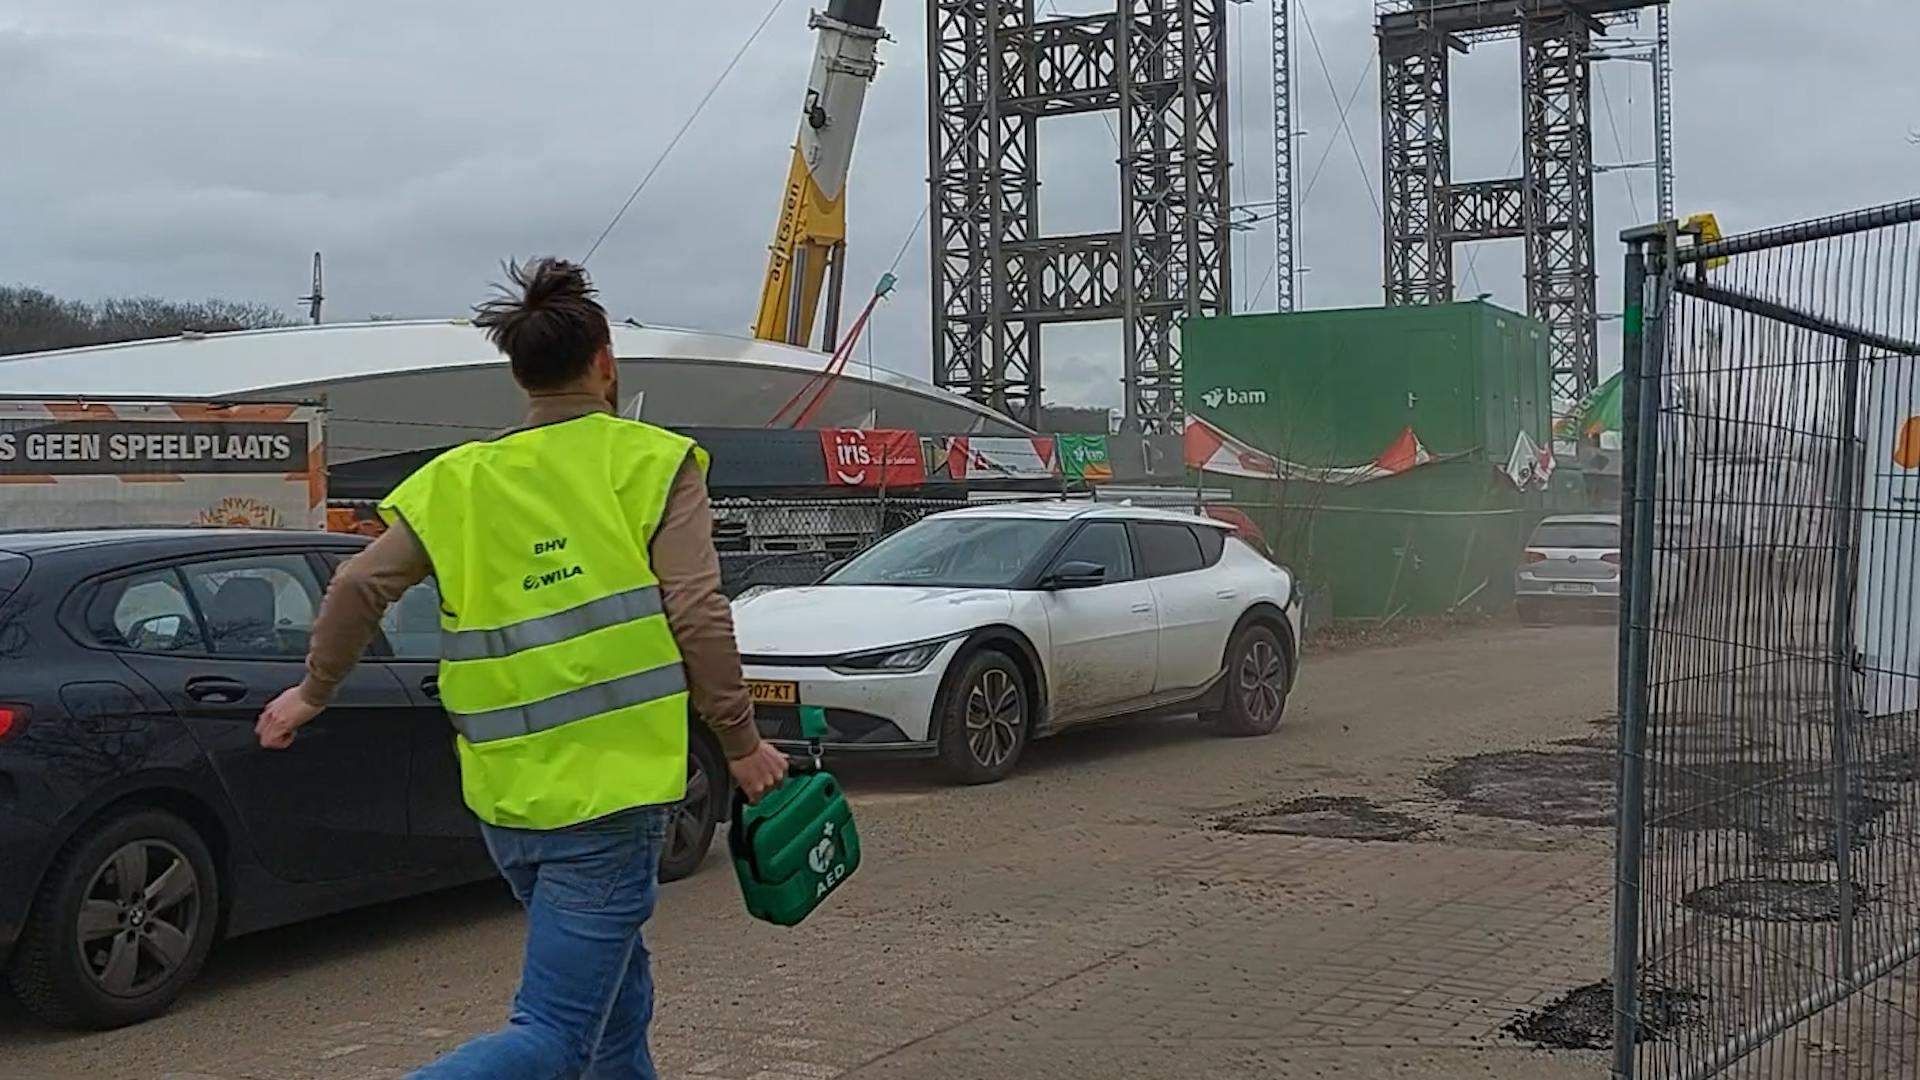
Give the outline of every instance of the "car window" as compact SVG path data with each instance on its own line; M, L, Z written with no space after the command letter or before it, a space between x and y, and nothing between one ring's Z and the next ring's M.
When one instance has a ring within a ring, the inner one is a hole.
M381 627L394 658L413 660L437 660L440 655L441 626L439 597L435 580L429 577L405 592L382 616Z
M179 578L172 569L160 569L103 583L88 608L89 633L102 644L152 653L204 652L201 629Z
M236 656L302 658L306 655L320 594L318 584L305 557L299 554L249 556L190 564L181 570L204 617L209 649L215 654Z
M1125 526L1122 522L1090 522L1080 529L1061 551L1053 563L1056 567L1069 562L1085 562L1100 566L1106 570L1105 581L1109 583L1132 580L1133 574L1133 562Z
M1191 528L1181 524L1166 522L1136 522L1132 525L1144 576L1155 577L1183 573L1201 569L1205 564L1200 546Z
M1064 522L1038 519L961 516L932 516L886 537L826 578L825 585L883 585L978 588L1009 588L1033 567L1064 526Z
M29 560L24 556L6 552L0 552L0 603L4 602L7 598L24 580L30 564Z
M1618 525L1592 522L1560 522L1546 521L1537 526L1529 545L1534 547L1589 549L1613 549L1619 546L1620 533Z
M1219 562L1223 555L1226 542L1226 531L1212 527L1196 526L1193 530L1200 544L1204 566L1211 566Z
M411 588L383 613L380 626L387 650L381 651L379 640L369 642L367 655L393 659L438 661L440 654L440 600L435 579L430 576ZM329 551L322 555L330 574L335 573L353 556L348 552Z

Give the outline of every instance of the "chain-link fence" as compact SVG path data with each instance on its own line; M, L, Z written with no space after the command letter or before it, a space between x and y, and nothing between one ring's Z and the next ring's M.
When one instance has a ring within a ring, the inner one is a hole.
M964 500L908 499L875 496L826 500L788 500L757 498L716 499L713 505L715 541L720 554L723 592L735 598L757 588L812 584L834 563L861 550L873 542L932 513L967 505Z
M1627 593L1621 643L1621 787L1616 944L1616 1075L1627 1078L1920 1076L1920 856L1920 632L1920 421L1920 201L1717 241L1663 227L1627 235L1624 535Z
M712 503L715 542L721 565L723 593L734 599L756 588L813 584L836 562L929 514L969 505L965 499L898 498L874 494L837 499L717 498ZM381 529L373 500L330 499L329 529L376 536Z

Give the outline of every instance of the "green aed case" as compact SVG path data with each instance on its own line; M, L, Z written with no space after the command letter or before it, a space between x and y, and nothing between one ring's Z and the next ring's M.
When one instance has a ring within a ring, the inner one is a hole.
M817 751L812 762L796 764L783 783L750 806L736 789L728 835L728 844L745 904L751 916L781 926L796 926L851 877L860 864L860 845L850 806L837 779L819 767Z

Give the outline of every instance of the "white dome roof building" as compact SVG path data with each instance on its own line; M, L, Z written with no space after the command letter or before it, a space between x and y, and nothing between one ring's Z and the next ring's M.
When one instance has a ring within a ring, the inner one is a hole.
M508 373L506 361L477 328L463 320L339 324L179 337L0 357L0 397L111 400L273 401L326 405L328 459L333 463L448 446L512 426L523 416L523 397ZM775 343L702 332L615 324L612 334L628 416L638 394L642 418L667 427L763 428L797 392L814 385L828 358L822 353ZM809 421L811 427L883 427L944 434L1019 435L1028 429L984 406L911 377L851 362Z

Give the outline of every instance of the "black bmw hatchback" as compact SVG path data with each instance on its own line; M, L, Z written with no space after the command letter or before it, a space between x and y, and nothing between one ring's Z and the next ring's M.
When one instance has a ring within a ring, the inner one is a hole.
M490 876L492 866L461 798L452 730L437 704L438 598L429 579L390 609L367 658L341 687L338 699L285 752L262 751L253 733L261 706L303 675L309 633L328 577L367 541L328 533L171 529L0 533L0 954L14 992L28 1009L49 1020L108 1028L156 1016L194 978L216 940ZM688 798L677 813L661 878L683 877L697 867L728 804L724 756L703 727L692 726Z

